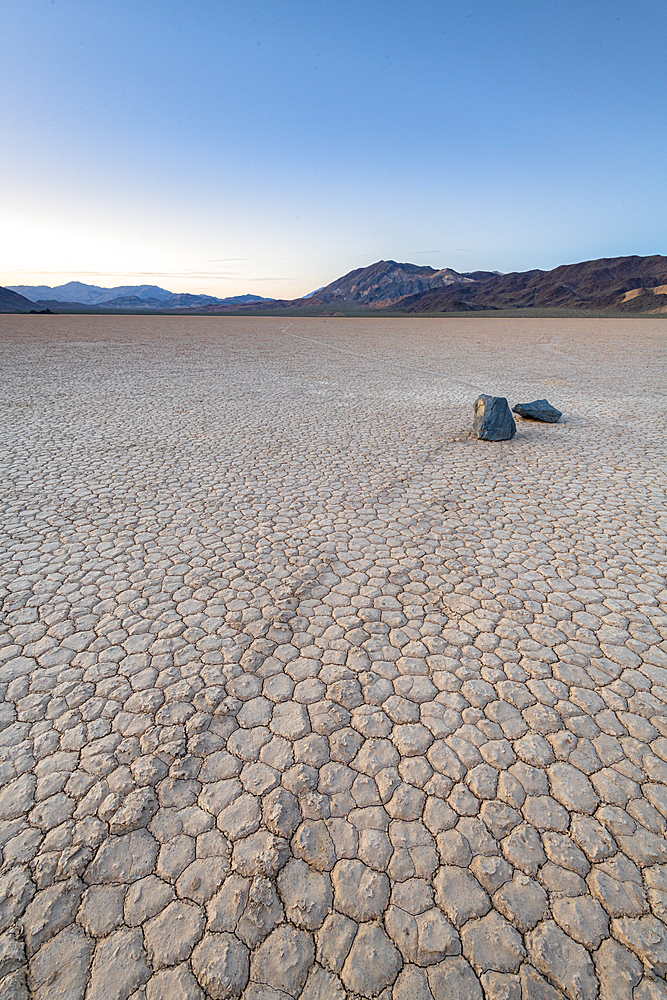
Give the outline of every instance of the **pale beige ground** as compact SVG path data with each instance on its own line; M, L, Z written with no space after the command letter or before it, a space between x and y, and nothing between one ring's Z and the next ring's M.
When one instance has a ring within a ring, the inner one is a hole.
M327 1000L381 996L383 1000L667 999L667 686L665 390L667 320L392 320L1 316L0 321L0 599L0 996L46 1000L196 1000L243 996L244 1000ZM521 421L513 441L489 444L471 437L472 402L480 392L507 395L511 405L545 396L564 412L558 426Z

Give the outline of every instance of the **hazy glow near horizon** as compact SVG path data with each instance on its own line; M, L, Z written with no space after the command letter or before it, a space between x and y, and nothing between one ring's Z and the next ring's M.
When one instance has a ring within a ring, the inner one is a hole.
M4 0L0 122L3 134L0 285L58 285L73 279L103 285L152 283L177 291L293 297L382 257L459 269L516 270L628 253L667 253L666 5L642 0L629 7L614 0L568 0L556 5L494 0L441 2L415 10L397 2L288 2L212 0L91 4L81 0Z

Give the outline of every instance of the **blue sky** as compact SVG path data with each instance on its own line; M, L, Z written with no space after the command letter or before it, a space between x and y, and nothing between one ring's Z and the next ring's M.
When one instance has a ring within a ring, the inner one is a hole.
M459 269L521 270L604 256L667 253L667 5L653 0L537 3L496 0L421 3L333 0L211 0L93 3L88 0L3 0L0 81L1 284L59 284L74 278L104 285L151 282L178 291L297 296L381 257Z

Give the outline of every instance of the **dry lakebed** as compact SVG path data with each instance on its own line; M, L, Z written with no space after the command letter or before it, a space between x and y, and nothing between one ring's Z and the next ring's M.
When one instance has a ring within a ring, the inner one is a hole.
M330 319L7 315L0 317L0 600L0 994L4 1000L559 1000L666 1000L667 862L666 319ZM513 440L490 444L471 435L472 403L481 392L508 397L510 404L546 397L564 413L557 425L520 419Z

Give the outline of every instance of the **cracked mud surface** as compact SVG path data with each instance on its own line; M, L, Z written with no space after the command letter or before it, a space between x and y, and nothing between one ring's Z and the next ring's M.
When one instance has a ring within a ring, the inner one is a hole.
M386 1000L662 1000L667 997L667 629L664 404L665 320L318 320L0 316L2 444L0 694L0 995L9 1000L336 1000L378 997ZM511 404L546 396L565 413L557 426L520 420L514 440L494 445L471 438L472 402L480 391L508 395Z

